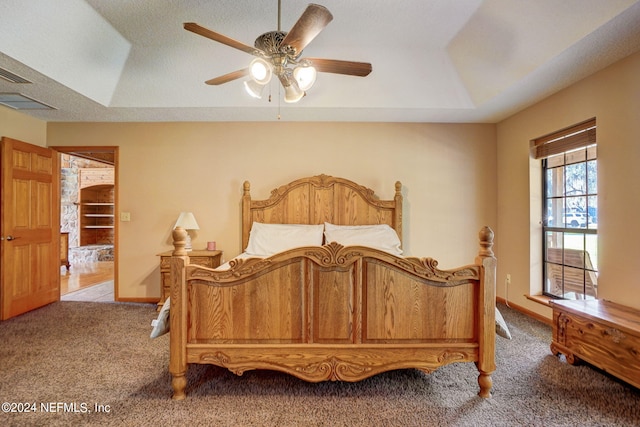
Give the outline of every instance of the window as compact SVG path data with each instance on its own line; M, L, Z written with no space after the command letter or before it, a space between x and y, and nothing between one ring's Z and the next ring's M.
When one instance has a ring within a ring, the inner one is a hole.
M543 236L543 276L544 280L543 293L549 296L570 299L593 299L597 297L597 225L598 221L597 194L597 152L595 134L595 120L590 120L573 127L533 141L533 154L542 160L543 182Z

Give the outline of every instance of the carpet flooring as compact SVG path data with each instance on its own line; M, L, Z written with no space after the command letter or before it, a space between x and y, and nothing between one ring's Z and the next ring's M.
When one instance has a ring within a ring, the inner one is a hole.
M118 426L201 425L224 426L602 426L636 426L640 424L640 391L589 366L573 366L550 354L551 329L505 306L499 306L512 333L512 341L497 337L496 371L492 399L478 398L477 371L472 363L448 365L429 375L415 370L403 370L382 374L357 383L330 382L311 384L281 373L265 371L250 371L239 377L223 369L211 366L191 365L187 374L187 400L172 402L168 361L168 335L150 340L150 322L157 314L155 305L63 301L0 323L0 400L4 402L0 420L1 426L64 426L77 425Z

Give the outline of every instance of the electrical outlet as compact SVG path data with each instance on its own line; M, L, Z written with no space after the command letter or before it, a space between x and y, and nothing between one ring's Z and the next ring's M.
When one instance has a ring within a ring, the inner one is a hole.
M509 285L511 284L511 276L512 275L508 274L506 276L506 284Z

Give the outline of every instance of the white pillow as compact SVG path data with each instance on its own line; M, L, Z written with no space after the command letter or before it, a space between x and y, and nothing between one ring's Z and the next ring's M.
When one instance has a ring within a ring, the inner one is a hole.
M245 252L251 255L260 256L269 256L293 248L307 246L321 246L323 237L323 225L287 224L267 224L254 222L251 229L248 244Z
M326 243L335 242L342 244L344 246L364 246L377 249L399 256L402 254L401 243L396 231L388 225L384 224L372 225L350 225L344 226L325 223L325 230L324 234Z
M159 313L157 319L151 321L152 331L149 338L156 338L165 334L169 332L170 324L170 310L169 312L170 304L170 297L165 300L165 301Z

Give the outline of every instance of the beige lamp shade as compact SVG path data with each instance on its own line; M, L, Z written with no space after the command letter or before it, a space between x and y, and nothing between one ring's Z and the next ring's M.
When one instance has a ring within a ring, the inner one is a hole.
M187 230L199 230L198 224L194 216L191 212L181 212L174 226L174 230L177 227L181 227Z
M181 212L174 226L174 229L178 227L184 228L187 232L185 248L186 251L191 251L192 249L191 237L188 232L188 230L199 230L199 226L194 216L191 212Z

